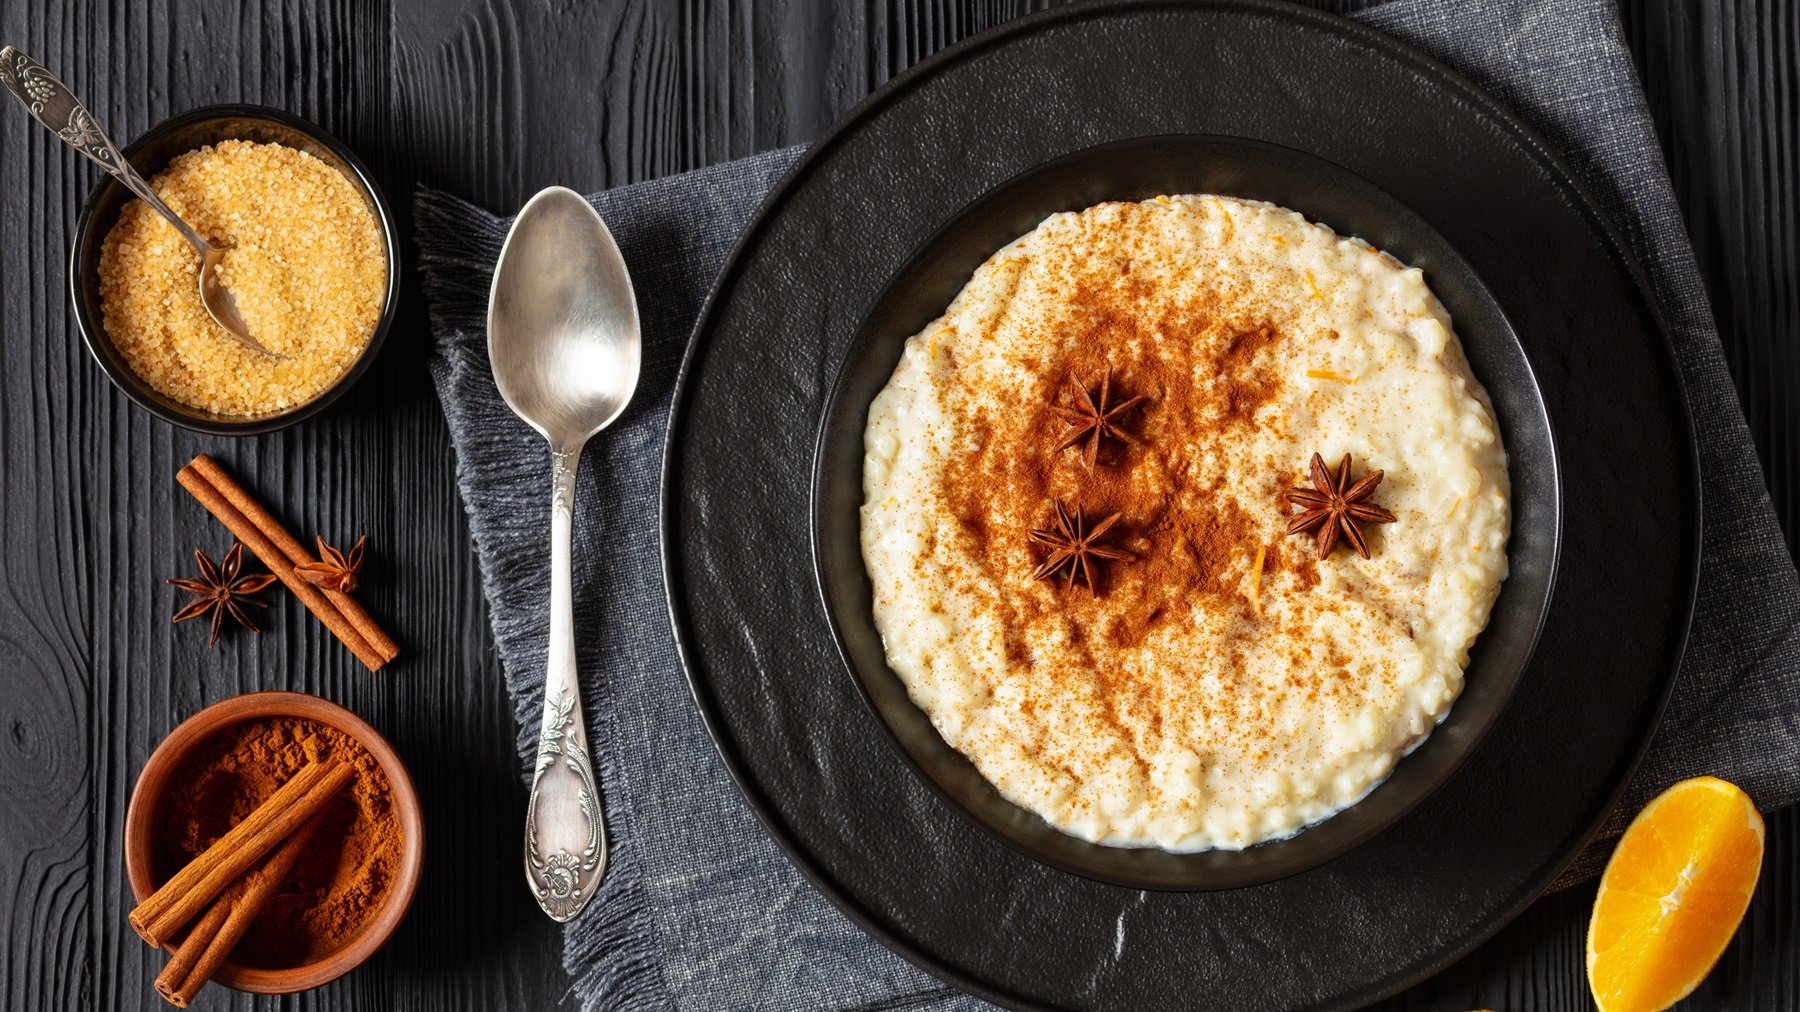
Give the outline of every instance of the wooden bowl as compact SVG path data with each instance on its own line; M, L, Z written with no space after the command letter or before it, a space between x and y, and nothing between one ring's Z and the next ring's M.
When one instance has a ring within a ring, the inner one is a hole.
M307 964L286 968L249 967L226 961L212 979L222 985L242 992L285 994L309 989L338 978L365 961L388 940L410 905L423 865L422 815L418 798L406 769L392 746L370 725L340 705L303 693L271 691L243 695L206 707L176 727L153 752L136 781L128 807L124 838L127 874L136 902L141 903L162 883L155 870L155 838L166 788L192 750L226 727L248 720L284 717L306 719L339 730L354 739L374 757L390 784L393 808L403 833L402 851L384 903L348 943L323 958Z

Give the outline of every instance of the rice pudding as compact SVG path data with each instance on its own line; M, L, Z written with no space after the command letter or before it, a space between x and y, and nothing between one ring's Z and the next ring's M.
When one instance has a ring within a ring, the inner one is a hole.
M1209 195L1178 195L1057 214L987 259L941 317L907 341L900 364L869 410L860 539L888 661L940 734L1008 798L1070 834L1105 845L1234 850L1291 834L1358 801L1442 720L1460 691L1468 655L1507 573L1509 479L1488 396L1470 372L1449 318L1418 270L1277 205ZM1369 502L1392 512L1393 522L1361 524L1369 558L1344 541L1323 559L1313 535L1287 536L1290 520L1307 507L1313 454L1332 467L1350 453L1357 479L1384 472ZM1058 511L1105 549L1079 572L1057 562ZM1105 387L1105 431L1084 427Z

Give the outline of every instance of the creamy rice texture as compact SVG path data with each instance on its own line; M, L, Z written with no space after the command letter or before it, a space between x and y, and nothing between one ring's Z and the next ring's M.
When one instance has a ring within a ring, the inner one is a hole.
M1099 843L1178 850L1234 849L1290 834L1357 801L1438 723L1459 694L1469 653L1505 577L1509 486L1503 449L1486 395L1470 372L1448 317L1418 270L1273 204L1186 194L1055 215L984 262L942 317L908 341L899 367L872 405L865 437L862 545L888 661L947 742L964 753L1005 796L1066 832ZM1373 558L1364 561L1344 546L1322 561L1310 536L1286 537L1287 489L1306 485L1306 463L1318 451L1332 467L1353 453L1355 478L1379 468L1386 476L1371 500L1397 514L1397 523L1364 526ZM1029 532L1051 526L1055 502L1094 521L1120 514L1104 541L1133 557L1099 564L1097 591L1032 576L1047 554ZM1113 401L1146 398L1118 420L1135 442L1107 440L1091 470L1079 446L1055 450L1072 430L1051 406L1075 404L1075 383L1094 391L1109 376Z

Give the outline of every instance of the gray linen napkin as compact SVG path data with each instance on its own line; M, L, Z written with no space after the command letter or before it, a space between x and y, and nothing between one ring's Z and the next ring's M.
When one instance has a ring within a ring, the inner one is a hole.
M726 253L760 200L801 152L790 149L592 196L618 240L638 285L645 336L643 383L627 416L588 449L580 480L575 577L579 655L615 856L600 894L566 932L564 961L585 1007L613 1009L720 1008L974 1009L987 1006L948 988L884 949L828 904L781 856L732 787L694 712L673 650L653 541L661 447L673 379L699 306ZM1674 333L1700 436L1705 519L1698 611L1669 717L1604 836L1617 835L1629 813L1677 778L1707 772L1739 782L1766 808L1800 799L1800 727L1792 718L1800 692L1800 582L1781 539L1614 8L1608 0L1523 0L1467 5L1447 0L1395 0L1354 16L1438 56L1495 94L1540 130L1572 165L1628 240ZM449 425L496 638L518 718L521 773L527 771L539 718L543 664L547 457L540 440L507 410L492 384L483 331L489 277L509 222L440 192L422 190L415 201L418 238L437 349L431 368ZM1606 849L1596 845L1564 876L1564 883L1595 873Z

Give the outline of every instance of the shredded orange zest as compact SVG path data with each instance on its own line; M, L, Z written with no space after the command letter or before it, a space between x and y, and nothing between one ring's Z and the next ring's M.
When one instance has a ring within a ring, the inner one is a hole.
M1457 513L1464 498L1465 497L1459 496L1455 501L1451 509L1447 515L1446 519L1454 518Z
M1212 202L1217 206L1227 222L1227 227L1221 241L1225 242L1229 242L1234 234L1235 229L1234 220L1227 207L1215 197Z
M1310 269L1306 271L1306 275L1313 298L1322 300L1323 296L1319 289L1313 272Z
M1356 377L1335 370L1323 369L1309 369L1304 373L1308 378L1348 383L1354 382Z

